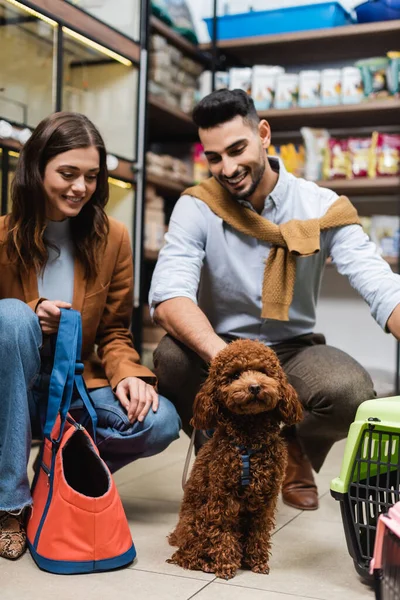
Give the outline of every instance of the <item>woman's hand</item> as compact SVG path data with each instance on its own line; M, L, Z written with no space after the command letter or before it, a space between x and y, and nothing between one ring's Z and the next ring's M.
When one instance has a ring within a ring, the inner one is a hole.
M142 423L151 406L154 412L156 412L159 404L158 395L153 386L136 377L127 377L119 382L116 388L115 393L118 399L127 412L128 418L132 424L137 420Z
M49 335L57 332L58 330L61 312L60 308L70 309L72 306L71 304L63 301L57 300L54 301L44 300L38 306L35 313L38 315L40 324L43 334Z

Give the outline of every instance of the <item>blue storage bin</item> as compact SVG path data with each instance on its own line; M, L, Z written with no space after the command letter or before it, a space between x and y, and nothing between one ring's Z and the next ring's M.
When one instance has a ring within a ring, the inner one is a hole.
M327 28L351 24L353 20L350 15L337 1L331 2L272 10L250 12L218 17L218 23L217 36L219 40L264 35L284 33L307 30ZM204 18L211 38L213 18Z
M361 23L400 19L400 0L370 0L355 7L358 22Z

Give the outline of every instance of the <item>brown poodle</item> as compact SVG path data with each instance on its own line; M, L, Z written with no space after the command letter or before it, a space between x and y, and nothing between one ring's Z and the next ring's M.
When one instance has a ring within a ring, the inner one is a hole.
M245 340L237 340L228 345L212 361L208 377L195 399L192 423L196 429L215 429L212 438L200 449L185 489L177 526L169 538L170 544L179 548L169 561L184 568L209 572L226 579L232 578L241 566L258 573L269 573L270 537L275 524L274 518L277 499L285 473L287 458L285 443L280 434L280 423L290 425L302 420L302 407L292 386L288 383L275 352L260 342Z

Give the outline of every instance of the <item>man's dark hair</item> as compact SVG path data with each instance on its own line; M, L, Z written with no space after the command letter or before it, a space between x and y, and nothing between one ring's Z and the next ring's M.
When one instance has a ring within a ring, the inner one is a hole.
M230 90L226 89L221 89L213 92L202 99L193 111L192 118L197 127L203 129L208 129L229 121L233 119L237 116L242 116L245 122L251 127L256 128L260 121L252 99L247 93L239 89Z

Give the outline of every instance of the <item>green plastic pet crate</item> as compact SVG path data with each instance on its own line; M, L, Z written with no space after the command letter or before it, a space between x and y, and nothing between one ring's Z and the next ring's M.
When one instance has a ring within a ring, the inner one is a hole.
M331 495L340 502L341 511L348 550L353 559L356 571L364 578L370 580L369 563L373 556L377 524L380 514L387 513L390 507L400 500L400 396L367 401L361 404L357 412L356 417L349 430L340 476L331 482Z

